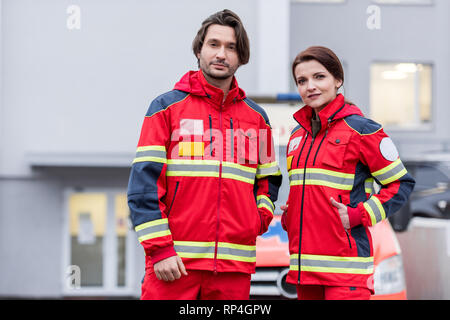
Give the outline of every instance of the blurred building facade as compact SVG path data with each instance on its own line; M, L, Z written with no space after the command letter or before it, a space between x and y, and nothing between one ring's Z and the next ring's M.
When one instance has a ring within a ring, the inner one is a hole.
M295 91L290 64L297 53L311 45L322 45L332 48L343 61L346 74L344 94L369 116L383 123L404 157L426 152L448 151L450 135L450 110L447 106L450 96L450 40L447 36L450 26L450 3L446 0L407 1L395 4L368 0L322 1L257 0L230 0L226 2L206 0L187 1L97 0L1 0L0 89L0 297L29 297L58 298L78 296L103 297L139 297L140 282L144 274L144 254L129 223L126 195L130 163L133 159L142 121L151 100L161 93L171 90L175 82L187 71L196 69L196 60L191 50L191 43L203 19L226 6L240 15L247 29L251 42L251 61L237 72L238 82L251 98Z

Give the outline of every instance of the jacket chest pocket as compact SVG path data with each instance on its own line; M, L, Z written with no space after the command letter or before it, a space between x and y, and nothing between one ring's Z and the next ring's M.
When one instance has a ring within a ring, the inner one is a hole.
M322 164L328 166L335 168L341 168L343 167L348 147L352 133L345 131L337 131L329 135L326 140L325 151L322 157Z
M231 119L230 125L232 125L230 139L231 144L230 147L230 158L240 164L257 164L258 160L258 132L257 127L255 124L241 120Z

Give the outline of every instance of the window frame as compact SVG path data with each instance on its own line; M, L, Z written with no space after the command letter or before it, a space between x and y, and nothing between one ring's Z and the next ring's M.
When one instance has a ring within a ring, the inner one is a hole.
M435 86L436 82L435 61L421 60L396 60L390 59L388 60L374 60L370 62L368 70L369 86L369 114L371 119L373 119L372 114L373 107L371 103L372 97L372 74L371 69L374 64L414 64L418 65L419 64L426 65L431 67L431 88L430 119L430 123L421 123L417 125L413 125L406 127L402 127L398 125L383 125L383 129L384 128L391 132L396 133L423 132L431 133L436 130L436 121L435 117L436 113L436 103Z
M118 267L117 244L117 236L115 232L115 198L117 195L126 194L126 190L119 188L84 188L80 191L79 188L68 188L63 191L63 202L64 208L62 240L62 262L61 279L62 293L64 297L89 297L93 296L102 297L113 297L136 296L134 285L137 281L135 273L135 260L137 238L131 227L129 228L126 237L125 244L125 286L118 286ZM103 277L102 286L94 286L75 288L70 288L67 286L68 276L68 269L71 264L71 246L70 223L70 214L69 201L71 195L79 192L92 193L105 193L107 200L107 205L105 233L103 247Z

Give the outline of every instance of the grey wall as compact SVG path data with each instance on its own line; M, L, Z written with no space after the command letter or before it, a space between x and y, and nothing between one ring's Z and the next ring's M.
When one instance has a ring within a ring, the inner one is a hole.
M150 101L158 95L173 88L174 83L189 69L196 69L196 60L191 51L191 43L203 19L210 14L223 8L224 4L203 0L190 1L98 0L94 1L18 0L3 0L2 17L4 30L2 42L3 46L3 135L1 144L8 157L2 157L0 173L29 174L29 164L35 161L39 163L57 161L63 164L83 164L102 163L108 160L114 165L128 164L134 153L142 120ZM255 39L255 1L227 1L226 6L241 15L251 36ZM239 82L250 91L255 88L255 61L239 69ZM77 4L81 10L81 29L69 30L65 24L69 15L65 11L70 4Z

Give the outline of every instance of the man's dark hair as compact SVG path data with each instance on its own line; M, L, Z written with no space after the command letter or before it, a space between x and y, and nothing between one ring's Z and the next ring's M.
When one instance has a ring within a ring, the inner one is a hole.
M228 26L234 29L235 33L236 41L236 47L239 59L240 64L244 65L248 63L250 55L250 49L249 40L245 29L238 15L231 11L227 9L214 14L209 17L203 21L202 25L193 41L192 47L195 57L201 51L207 31L210 26L214 24L225 26Z

